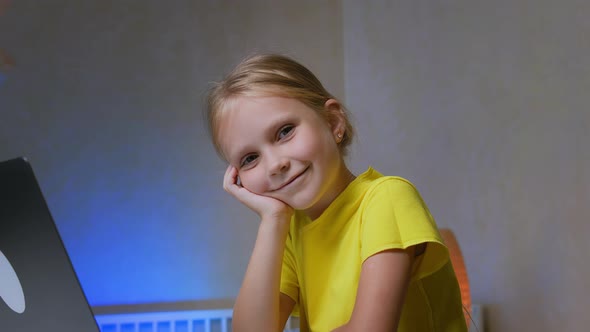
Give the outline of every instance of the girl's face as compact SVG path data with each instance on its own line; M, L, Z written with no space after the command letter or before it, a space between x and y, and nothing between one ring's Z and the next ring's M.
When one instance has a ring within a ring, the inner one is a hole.
M251 192L281 200L295 209L304 210L311 216L317 217L346 185L343 174L350 175L344 164L338 145L340 139L337 134L344 135L345 121L337 101L330 99L325 106L331 120L326 120L315 111L296 99L280 97L237 97L222 116L219 126L220 145L223 153L231 165L237 168L241 184Z

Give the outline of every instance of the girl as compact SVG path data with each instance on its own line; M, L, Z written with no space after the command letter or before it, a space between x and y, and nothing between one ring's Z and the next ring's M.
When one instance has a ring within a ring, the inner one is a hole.
M388 331L466 331L459 289L447 252L428 209L412 184L403 178L382 175L372 168L357 177L346 167L344 156L353 136L353 130L343 105L329 93L308 69L291 59L280 55L258 55L246 59L222 81L214 85L209 94L207 114L211 137L218 152L229 164L222 182L225 190L259 215L261 220L256 241L234 309L233 326L235 331L281 331L290 315L300 316L300 331Z

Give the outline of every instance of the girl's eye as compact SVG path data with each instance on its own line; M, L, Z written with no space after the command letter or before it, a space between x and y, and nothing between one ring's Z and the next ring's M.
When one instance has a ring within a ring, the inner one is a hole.
M294 127L293 125L286 125L279 130L278 137L279 140L282 139L287 136L293 131Z
M243 158L240 164L241 167L248 166L248 165L256 160L258 156L254 154L250 154Z

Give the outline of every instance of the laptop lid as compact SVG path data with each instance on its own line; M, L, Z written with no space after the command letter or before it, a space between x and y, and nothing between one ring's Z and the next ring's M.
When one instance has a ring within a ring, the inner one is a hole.
M30 165L26 159L18 158L0 163L0 331L23 332L41 331L58 332L99 332L98 326L84 294Z

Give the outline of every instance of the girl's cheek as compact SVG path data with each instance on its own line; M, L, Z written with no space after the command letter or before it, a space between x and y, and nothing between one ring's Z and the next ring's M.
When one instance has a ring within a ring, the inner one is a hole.
M255 174L245 174L240 176L241 183L243 187L254 193L259 194L264 192L264 185L261 181L257 180L257 178Z

